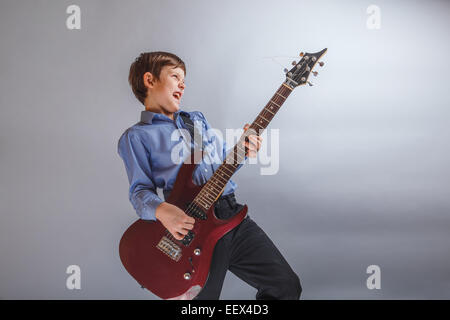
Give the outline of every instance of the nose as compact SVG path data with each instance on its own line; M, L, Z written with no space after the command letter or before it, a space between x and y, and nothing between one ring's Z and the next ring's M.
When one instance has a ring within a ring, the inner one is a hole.
M184 80L183 82L179 82L179 87L184 89L185 87L185 85Z

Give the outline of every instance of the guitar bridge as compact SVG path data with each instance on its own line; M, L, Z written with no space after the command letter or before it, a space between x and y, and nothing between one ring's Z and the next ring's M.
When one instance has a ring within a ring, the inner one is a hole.
M180 259L182 254L181 255L182 250L178 245L171 240L165 236L159 241L159 242L157 246L156 247L172 259L176 261L180 261L178 260Z

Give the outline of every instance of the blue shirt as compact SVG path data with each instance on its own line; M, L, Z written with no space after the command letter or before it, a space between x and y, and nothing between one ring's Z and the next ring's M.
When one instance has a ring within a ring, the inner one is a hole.
M123 160L130 185L129 190L129 199L139 217L145 220L156 220L155 213L157 206L164 201L157 195L156 188L161 188L166 199L173 188L179 169L193 148L198 151L201 147L205 152L203 159L198 159L199 163L193 172L193 180L195 184L202 185L207 182L212 175L222 163L228 152L223 137L212 130L204 116L200 111L187 112L180 110L174 113L174 120L162 114L145 110L141 112L141 121L126 129L118 141L118 153ZM193 139L179 114L186 115L193 121L196 134ZM222 195L233 193L238 185L230 179L226 185ZM238 165L238 170L243 164Z

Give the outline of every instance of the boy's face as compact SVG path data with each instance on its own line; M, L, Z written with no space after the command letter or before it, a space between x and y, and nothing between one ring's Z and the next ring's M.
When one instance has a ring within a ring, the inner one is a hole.
M146 108L152 111L161 113L173 118L173 113L179 110L179 106L182 94L183 95L185 86L184 81L184 72L181 68L172 66L164 66L161 71L160 76L160 81L157 81L150 72L144 73L144 82L148 91L147 98L145 102Z

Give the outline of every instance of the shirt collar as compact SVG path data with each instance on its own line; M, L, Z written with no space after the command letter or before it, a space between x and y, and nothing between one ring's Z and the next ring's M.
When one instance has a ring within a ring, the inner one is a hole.
M174 121L165 115L160 113L156 113L148 110L143 110L145 111L141 111L141 122L147 123L148 124L152 124L154 118L160 120L173 122L171 121ZM174 113L174 119L175 121L180 113L181 113L189 116L187 112L183 111L180 109Z

